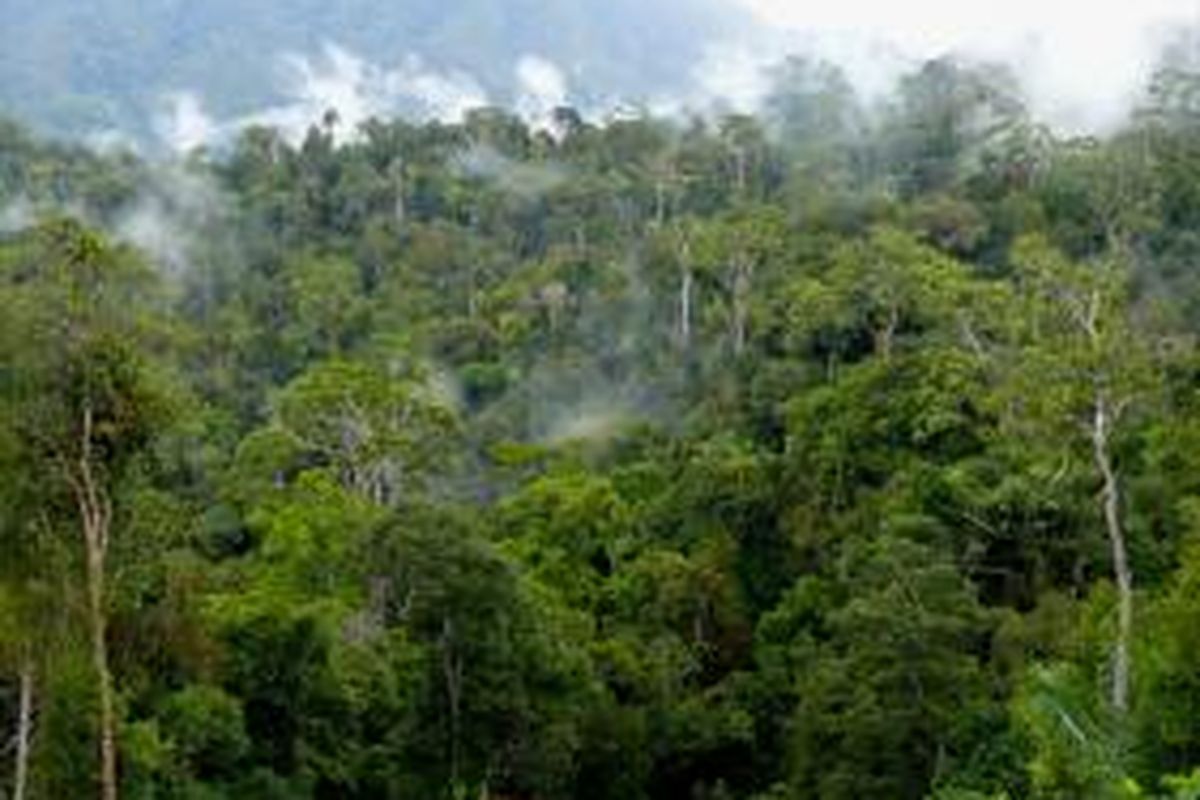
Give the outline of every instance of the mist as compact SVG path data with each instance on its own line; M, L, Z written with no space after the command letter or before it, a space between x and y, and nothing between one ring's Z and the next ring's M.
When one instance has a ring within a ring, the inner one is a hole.
M744 21L726 33L707 35L669 92L648 86L643 94L628 86L623 94L597 93L595 75L583 66L559 64L544 54L528 50L486 75L439 65L410 51L394 66L384 66L330 38L314 52L280 52L274 58L279 102L224 119L209 112L206 99L196 87L180 87L163 97L153 127L160 141L177 154L228 142L252 124L277 128L289 141L297 142L330 111L336 112L335 139L341 144L356 138L360 124L371 118L401 116L414 121L460 122L471 109L491 104L510 107L532 127L554 134L553 111L570 104L590 120L603 122L635 108L659 115L678 117L760 112L771 87L770 69L794 54L838 65L867 103L881 103L894 91L897 81L926 61L946 56L1006 66L1018 80L1032 115L1064 135L1102 134L1117 128L1135 106L1166 48L1200 23L1196 6L1187 0L1162 0L1097 8L1072 1L1034 6L1030 0L988 7L947 5L926 0L885 7L861 0L820 7L799 6L780 0L724 0L727 13Z
M487 94L473 78L461 72L435 70L416 55L408 55L397 68L388 69L373 64L335 42L325 42L317 55L286 53L278 55L279 88L284 101L233 118L218 120L208 110L204 99L194 88L168 93L154 127L161 142L174 153L187 153L198 147L225 145L242 130L254 126L274 127L290 142L299 143L312 125L321 123L328 112L336 113L335 139L339 144L354 140L361 124L372 118L402 115L417 121L436 120L453 123L461 120L468 110L488 104Z
M152 169L134 199L117 216L109 226L114 237L139 249L169 278L180 279L199 272L193 254L204 237L223 228L228 207L211 175L190 169L185 163L170 162L157 165Z
M941 0L917 0L888 4L859 0L820 4L801 4L780 0L729 0L760 20L758 34L731 47L741 60L766 64L789 52L808 52L839 65L864 95L878 97L890 91L898 75L923 61L946 56L1005 64L1021 82L1034 116L1067 134L1103 133L1120 124L1138 99L1166 47L1183 31L1200 25L1200 6L1191 0L1150 0L1134 3L1087 3L1077 0L948 3ZM764 90L763 83L735 57L727 55L725 62L746 77L734 87L744 107Z
M321 124L331 111L335 116L334 137L338 145L356 140L362 124L373 118L402 117L415 122L437 121L448 124L460 123L469 111L489 105L493 101L477 78L459 70L438 70L413 53L406 56L397 68L379 66L331 40L314 56L294 53L279 55L280 89L285 101L234 118L218 120L208 111L204 98L193 88L173 92L164 97L153 127L159 140L173 153L184 154L202 147L225 145L247 127L262 126L277 129L292 144L300 142L312 125ZM555 134L554 111L580 98L571 92L565 70L545 57L527 52L512 65L512 92L506 103L533 128ZM604 116L610 108L591 109L594 117Z
M453 167L461 176L489 182L504 192L528 199L540 197L564 184L571 177L566 169L556 164L517 162L507 158L493 148L485 145L476 145L454 156Z
M0 207L0 234L8 235L19 232L29 227L36 220L36 210L27 198L23 196L19 196Z

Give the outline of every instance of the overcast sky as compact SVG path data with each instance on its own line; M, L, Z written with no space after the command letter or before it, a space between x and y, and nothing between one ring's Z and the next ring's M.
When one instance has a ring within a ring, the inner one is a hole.
M1059 123L1068 127L1094 128L1112 124L1128 105L1130 95L1139 89L1167 33L1184 25L1200 23L1200 0L957 0L737 0L777 28L817 35L844 48L847 42L892 44L909 57L926 57L954 51L1011 62L1026 82L1040 113L1052 114ZM869 78L874 67L869 55L850 66Z

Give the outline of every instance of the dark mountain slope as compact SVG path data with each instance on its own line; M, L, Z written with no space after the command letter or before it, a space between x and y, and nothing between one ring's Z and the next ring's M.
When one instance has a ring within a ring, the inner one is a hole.
M0 111L60 134L112 129L141 131L165 92L184 90L199 92L218 116L241 114L278 100L282 87L278 60L283 53L317 54L325 42L335 42L375 64L388 67L415 53L435 67L465 70L500 100L510 86L513 63L525 53L535 53L561 65L580 94L637 98L683 88L705 45L744 23L722 0L479 0L382 2L378 0L211 0L205 2L118 0L4 0L0 58Z

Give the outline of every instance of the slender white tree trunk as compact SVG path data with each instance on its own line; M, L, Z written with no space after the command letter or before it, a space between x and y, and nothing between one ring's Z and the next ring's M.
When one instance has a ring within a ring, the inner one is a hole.
M117 800L116 740L115 735L115 708L112 677L109 666L106 640L107 630L104 603L105 586L103 553L98 549L89 547L88 562L88 589L93 665L96 676L100 709L101 800Z
M743 355L747 344L749 323L752 264L747 260L740 259L734 264L732 325L733 347L735 356L739 357Z
M679 309L680 317L680 343L685 350L690 344L691 339L692 295L694 278L690 264L684 262L680 285Z
M27 654L22 666L20 678L18 722L15 759L15 775L13 793L13 800L25 800L28 784L29 765L32 737L34 693L34 667L32 658Z
M685 350L690 346L692 331L694 269L693 271L690 240L681 231L677 240L677 260L680 272L678 304L679 315L678 341L681 348Z
M1103 392L1099 392L1096 397L1092 429L1093 452L1095 465L1103 480L1102 499L1103 513L1112 556L1114 575L1118 593L1118 627L1113 656L1111 699L1114 709L1122 713L1128 711L1130 688L1130 643L1133 631L1133 577L1129 561L1125 536L1120 517L1119 482L1112 464L1109 443L1113 412Z
M106 559L112 516L112 505L105 488L95 473L92 456L93 416L91 407L84 408L78 462L66 466L66 474L74 492L84 540L89 623L93 664L100 708L99 735L101 800L117 800L118 795L115 698L106 644L107 626L105 600Z

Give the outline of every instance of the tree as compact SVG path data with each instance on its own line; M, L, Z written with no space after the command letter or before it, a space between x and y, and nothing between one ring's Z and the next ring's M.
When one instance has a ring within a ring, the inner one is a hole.
M886 361L892 357L898 338L907 333L940 332L972 349L979 347L977 327L994 301L987 285L973 280L963 264L916 241L911 235L893 228L878 228L865 240L841 245L833 252L830 266L821 274L797 278L789 288L788 319L794 337L809 341L835 361L855 357L856 342L869 339L873 354Z
M812 192L818 186L852 185L860 178L867 133L867 121L853 87L839 68L826 62L816 62L792 56L772 71L772 89L766 100L766 120L782 138L784 151L793 159L793 168L800 173L805 190Z
M988 151L1003 144L1006 138L1019 128L1025 117L1025 110L1012 75L1000 67L965 63L949 56L929 61L901 79L897 100L890 110L882 135L891 171L898 178L899 188L909 196L948 188L975 169Z
M61 219L45 223L27 236L28 257L4 275L3 295L12 333L20 338L4 337L5 360L10 366L6 387L26 466L45 478L44 511L60 525L69 520L78 526L83 557L92 664L99 706L100 790L104 800L115 800L118 792L116 694L108 653L107 560L119 510L115 501L117 487L132 463L150 447L169 414L168 391L152 365L154 349L162 339L154 324L153 277L135 256L72 221Z
M730 348L736 359L744 355L749 343L756 273L773 267L783 255L786 238L786 223L776 208L767 206L746 206L724 215L703 228L698 234L695 248L697 260L703 264L711 280L717 285L724 299Z
M1066 450L1086 444L1100 489L1100 511L1110 550L1111 566L1119 597L1117 626L1114 640L1110 696L1113 707L1122 712L1128 710L1131 678L1130 649L1134 631L1133 573L1122 500L1122 486L1114 454L1132 413L1153 400L1155 388L1155 354L1145 332L1140 331L1130 315L1128 277L1122 262L1113 260L1090 264L1074 264L1039 239L1026 239L1017 245L1012 256L1018 270L1019 313L1011 315L1011 348L1005 359L1011 371L1004 378L1008 419L1015 424L1018 435L1045 436Z
M318 365L291 383L278 397L276 430L291 440L301 453L331 469L343 486L382 505L396 501L403 493L421 490L439 462L447 461L446 444L454 440L455 416L450 398L424 365L402 356L374 366L368 363L333 360Z
M799 597L786 599L778 612L763 619L763 645L788 650L797 702L792 723L792 796L828 799L872 796L922 798L930 784L966 770L989 739L986 678L978 656L987 634L987 618L967 584L950 563L914 542L883 536L872 542L862 542L848 552L843 565L851 581L839 591L829 587L822 593L805 581L795 587Z

